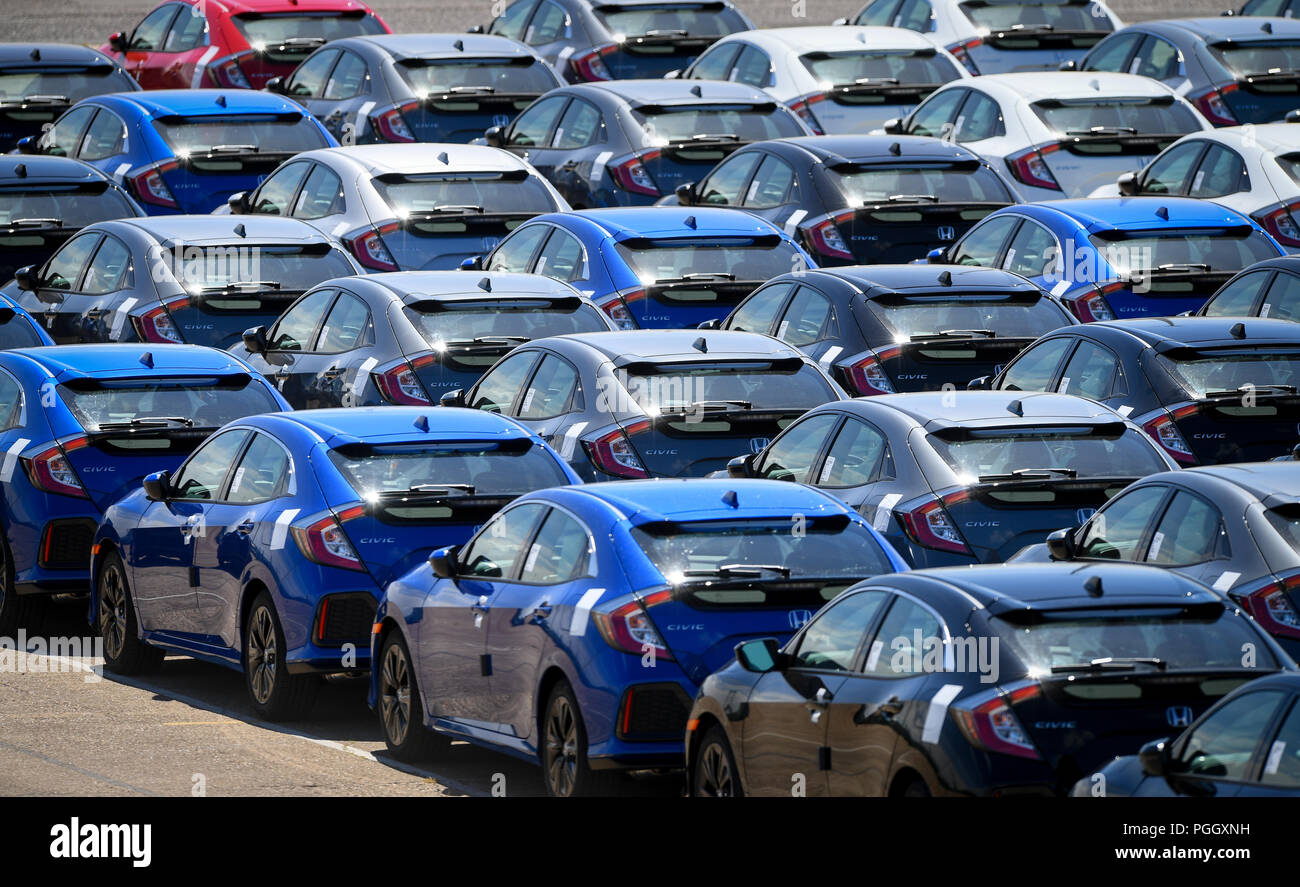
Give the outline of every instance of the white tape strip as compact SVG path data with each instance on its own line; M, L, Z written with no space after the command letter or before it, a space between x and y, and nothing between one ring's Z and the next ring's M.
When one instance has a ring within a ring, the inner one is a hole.
M1266 761L1264 772L1265 775L1276 775L1288 742L1282 740L1278 740L1273 743Z
M30 439L24 438L19 438L11 445L6 452L3 463L0 467L0 482L6 483L10 482L18 457L22 450L30 444Z
M829 369L833 361L843 350L842 346L831 346L821 356L818 361L819 365L825 369Z
M274 527L271 545L271 550L279 550L284 548L288 535L290 524L297 516L300 510L295 508L283 511L277 518Z
M865 671L869 673L873 672L876 668L881 653L884 647L884 642L880 640L875 640L872 645L870 652L865 664Z
M363 123L367 119L370 112L374 108L376 103L373 101L367 101L358 108L354 121L354 126L355 134L359 135L362 129Z
M954 684L946 684L935 694L930 703L923 730L922 741L926 743L935 744L939 740L946 717L946 713L950 703L961 691L961 686Z
M1132 412L1134 408L1130 405L1121 405L1115 409L1120 416L1127 418Z
M194 72L192 76L191 87L196 89L200 87L207 65L216 55L220 48L218 45L211 45L200 57L195 64Z
M901 498L901 493L892 493L883 497L877 505L872 525L878 532L885 532L889 527L893 508Z
M784 224L783 229L787 235L793 237L797 230L798 225L808 214L806 210L801 209L794 211Z
M573 46L566 46L559 51L555 65L555 69L562 79L564 79L564 69L569 59L577 48Z
M132 308L136 305L138 300L133 297L125 300L119 305L115 312L110 334L112 339L116 340L120 335L126 320Z
M1225 592L1229 591L1240 577L1242 573L1234 571L1224 571L1215 581L1212 586L1216 591Z
M603 179L605 172L606 164L613 156L612 152L607 151L599 153L593 162L589 177L592 185L598 185Z
M588 423L584 421L575 424L568 429L564 436L561 448L561 455L564 460L569 461L574 457L576 450L577 440L586 427Z
M377 359L373 357L369 357L359 366L355 377L352 384L352 392L355 397L360 397L365 387L371 371L377 364Z
M112 175L119 183L123 181L126 172L130 170L132 164L128 163L123 163L118 166Z
M607 589L601 588L593 588L585 592L576 605L574 609L569 631L570 637L580 637L585 635L591 609L599 600Z
M1050 291L1052 295L1059 297L1069 290L1071 284L1066 280L1061 280L1056 283Z
M1154 561L1158 556L1166 535L1160 532L1156 532L1153 536L1150 549L1146 558L1150 561Z

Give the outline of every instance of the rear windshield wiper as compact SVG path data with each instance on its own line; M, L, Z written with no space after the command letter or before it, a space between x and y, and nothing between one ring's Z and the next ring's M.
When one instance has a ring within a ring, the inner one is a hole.
M928 334L920 334L911 336L909 340L915 342L956 338L962 339L979 337L996 338L996 331L984 329L951 329Z
M190 418L169 416L160 416L156 417L137 417L128 421L101 423L97 426L99 431L153 427L165 427L172 424L179 424L189 428L194 426L194 420Z
M728 272L691 272L676 278L657 279L654 284L658 285L687 282L715 280L736 281L736 275Z
M1162 273L1168 273L1173 274L1199 272L1208 272L1212 270L1210 264L1198 263L1167 263L1161 265L1154 269L1148 269L1145 274Z
M1249 73L1244 75L1244 79L1251 81L1276 81L1280 80L1287 81L1296 80L1298 76L1296 71L1292 70L1284 70L1280 68L1272 68L1265 72Z
M891 203L911 203L928 202L935 203L939 202L939 198L935 195L929 194L897 194L886 197L887 201ZM879 201L868 201L863 205L871 205Z
M1122 670L1131 671L1142 665L1150 666L1160 671L1166 671L1169 665L1165 660L1154 657L1106 657L1092 660L1086 663L1077 663L1055 666L1051 668L1051 673L1064 673L1115 670Z
M472 214L480 214L484 212L484 207L475 205L438 205L430 209L408 212L407 219L429 216L455 214L459 215Z
M660 408L658 415L663 416L690 415L708 412L729 412L751 410L753 406L752 402L740 400L712 400L710 401L701 401L675 406Z
M501 344L522 343L531 341L528 337L507 335L491 335L464 339L446 340L443 344L447 346L465 346L479 344Z
M23 227L30 228L60 228L64 227L62 221L56 218L21 218L8 221L3 224L11 228Z
M201 286L195 292L199 294L220 294L254 292L270 290L277 291L281 289L280 281L233 281L225 283Z
M443 483L439 484L422 484L414 485L403 491L383 491L380 495L390 497L398 497L413 494L428 496L447 496L452 494L473 495L477 489L474 485L461 483Z
M682 575L689 577L707 577L716 576L724 578L738 578L761 577L764 572L770 572L779 574L784 578L789 578L791 574L791 569L783 565L763 564L736 564L722 565L713 569L695 569L682 571Z
M689 145L694 142L739 142L741 138L737 135L722 133L715 134L705 133L699 133L684 139L673 140L669 142L669 146Z
M0 104L6 105L17 104L66 104L70 103L69 97L64 95L48 94L32 94L23 96L21 99L6 99L0 100Z
M1020 480L1039 479L1057 477L1075 478L1079 475L1077 470L1069 468L1023 468L1004 474L980 475L977 479L982 483L1006 480Z
M684 37L689 35L688 29L650 29L640 36L661 37L673 36Z
M1238 397L1257 392L1294 394L1298 391L1296 386L1284 384L1271 384L1251 385L1247 384L1231 390L1209 390L1205 392L1204 397L1209 398L1232 397Z
M1067 130L1065 135L1076 136L1098 136L1132 134L1137 134L1137 129L1133 127L1123 126L1117 126L1111 127L1098 125L1085 130Z

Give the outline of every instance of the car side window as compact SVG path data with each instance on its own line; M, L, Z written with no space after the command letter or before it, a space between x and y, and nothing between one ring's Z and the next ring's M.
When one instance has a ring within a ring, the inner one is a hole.
M1260 296L1271 277L1273 271L1263 270L1243 274L1224 286L1206 306L1205 312L1206 316L1246 316L1253 313Z
M63 246L47 263L42 274L41 288L70 291L76 287L81 277L82 272L92 252L99 242L101 235L93 231L75 237Z
M520 115L511 126L506 137L506 144L518 147L543 147L548 145L552 131L568 99L563 95L550 98L543 98L531 106Z
M766 53L752 46L745 45L741 51L731 76L733 81L759 88L768 87L771 76L771 62Z
M530 502L509 509L491 519L458 557L461 575L483 578L513 578L525 547L538 520L547 509L543 504Z
M849 671L853 666L856 652L867 630L890 596L887 592L869 589L842 597L818 614L804 631L793 654L794 666L800 668L840 671Z
M1226 532L1219 511L1199 496L1181 490L1176 492L1156 527L1146 557L1148 563L1172 566L1186 566L1212 560L1226 543Z
M327 49L315 53L306 60L295 70L286 83L286 94L293 97L322 97L325 91L326 80L341 52L335 49Z
M101 108L88 129L84 140L77 155L79 159L86 161L102 160L118 154L124 150L126 138L126 127L120 118L112 112Z
M900 0L874 0L865 6L854 21L854 24L868 26L891 26L896 10L900 4Z
M235 469L225 501L236 504L251 504L263 502L285 495L292 472L292 463L288 453L283 446L267 435L257 433Z
M1300 702L1293 705L1268 750L1260 779L1261 784L1282 787L1295 788L1300 787Z
M995 217L978 224L959 241L951 251L950 260L952 264L996 267L1003 246L1020 220L1016 217L1008 215Z
M578 388L579 377L577 371L566 361L551 354L546 354L524 393L518 416L522 419L547 419L561 415L568 411Z
M289 215L292 202L299 186L313 165L308 162L294 162L281 167L262 183L255 193L251 202L251 212L259 214Z
M690 79L713 80L725 80L740 49L740 44L733 42L712 47L701 55L692 68L690 74Z
M1259 310L1260 316L1289 320L1300 320L1300 277L1281 271L1274 280Z
M575 99L565 112L553 137L553 148L581 148L602 140L601 113L595 106L585 101Z
M187 5L182 7L172 25L163 45L163 51L170 53L184 52L204 44L208 28L208 23L202 9L202 4L192 6Z
M1108 37L1099 42L1082 66L1083 70L1127 72L1130 57L1145 35L1137 32L1129 32Z
M907 123L906 129L909 134L925 136L942 137L948 136L952 131L952 122L960 105L970 91L960 87L939 92L926 99L913 111Z
M819 291L807 285L799 286L777 329L777 337L798 348L838 336L839 332L834 309L830 299Z
M757 468L756 474L762 478L808 483L813 467L829 436L839 421L839 415L828 413L810 417L794 424L770 445Z
M1250 190L1249 176L1242 158L1234 151L1221 145L1211 145L1193 177L1188 193L1189 197L1212 199Z
M170 24L178 11L177 4L167 4L154 10L141 21L132 34L128 45L130 51L156 51L161 49Z
M1166 80L1178 77L1181 71L1181 55L1175 46L1167 41L1153 36L1148 36L1128 66L1128 72L1157 80Z
M1141 179L1141 192L1149 194L1183 194L1187 185L1187 181L1198 157L1206 144L1200 140L1192 140L1169 149L1153 161Z
M930 3L925 0L904 0L902 7L897 15L896 27L924 33L933 30L933 12Z
M1249 777L1249 767L1263 734L1286 695L1280 690L1261 690L1241 695L1225 703L1181 740L1173 754L1179 775L1241 782Z
M370 343L373 339L373 327L369 308L363 300L347 292L341 292L329 313L319 335L315 351L328 354L346 352Z
M539 357L539 351L526 351L509 356L483 376L473 390L472 397L468 404L470 408L508 415L513 414L515 401L523 384Z
M865 673L881 677L902 677L922 673L925 665L925 640L940 638L942 626L932 611L913 600L899 596L895 598L868 650L864 669ZM914 645L917 637L921 638L923 647L919 649Z
M0 371L0 430L6 430L16 427L19 423L21 418L23 401L22 390L17 381L6 372Z
M537 224L519 229L506 238L492 253L487 264L487 271L527 272L531 261L541 242L553 229L553 225Z
M1043 225L1027 220L1016 233L1008 248L1002 264L1004 269L1029 278L1040 277L1052 272L1057 266L1060 256L1055 237Z
M251 432L243 429L232 429L218 434L204 443L182 467L171 483L176 498L191 500L214 500L218 498L226 476Z
M538 0L520 0L507 7L501 15L494 19L488 29L488 33L500 35L517 40L521 38L526 24Z
M79 149L83 135L96 111L96 106L88 105L74 108L62 116L38 141L41 152L49 155L75 157Z
M1060 337L1032 346L1024 352L1012 363L1008 366L998 386L999 390L1020 391L1048 391L1055 376L1055 372L1065 354L1075 340L1069 337Z
M580 241L569 233L555 228L538 256L532 273L545 275L558 280L569 282L584 279L587 274L584 249Z
M1104 400L1112 395L1120 368L1119 358L1109 349L1087 340L1080 340L1078 346L1067 363L1057 386L1058 392L1098 400Z
M129 250L117 237L105 236L89 265L79 291L86 294L97 295L112 293L132 285L131 276L131 255Z
M697 187L698 202L703 204L736 206L740 204L742 192L757 164L766 155L755 151L742 153L723 162Z
M770 155L765 157L757 173L749 184L743 204L747 207L761 208L778 206L791 201L790 193L795 183L795 175L792 166L775 157Z
M553 508L547 515L527 553L520 576L521 583L551 585L569 581L581 575L586 566L589 553L593 546L586 528L568 514Z
M875 427L856 419L848 418L838 433L815 481L817 486L835 488L860 486L893 475L892 462L886 436Z
M541 45L557 41L565 31L568 24L568 17L562 8L548 0L543 0L530 22L523 38L523 42L533 45Z
M793 283L777 283L759 289L738 306L733 314L723 326L727 329L768 334L786 298L794 288Z
M323 98L329 100L338 100L356 97L367 90L368 69L365 60L353 52L343 51L337 64L333 69L325 86Z
M268 350L273 351L305 352L310 351L315 338L316 331L322 317L336 294L336 289L323 289L308 294L290 307L275 325L268 336L269 342Z
M1139 560L1142 554L1138 549L1145 537L1147 529L1168 492L1168 488L1157 483L1117 495L1101 510L1091 517L1083 527L1077 545L1078 556L1086 558L1132 561Z
M315 164L301 191L292 214L297 219L317 219L345 212L346 208L341 180L333 171L321 164Z
M999 103L990 97L971 90L969 99L962 107L953 125L953 132L958 143L977 141L1002 136L1006 134L1004 117Z

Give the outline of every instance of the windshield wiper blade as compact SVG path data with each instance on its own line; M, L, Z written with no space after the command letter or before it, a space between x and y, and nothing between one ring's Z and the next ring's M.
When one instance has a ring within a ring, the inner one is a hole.
M473 495L477 489L474 485L462 483L443 483L439 484L420 484L409 487L405 493L413 493L429 495L447 495L454 492L458 492L467 495ZM400 495L403 491L393 491Z
M1015 470L1009 473L988 475L980 475L977 480L982 483L1006 480L1020 480L1039 479L1057 477L1075 478L1079 475L1077 470L1069 468L1026 468Z
M233 281L222 284L204 285L192 291L198 294L216 294L241 292L252 292L270 290L278 291L282 288L280 282L274 281Z
M722 142L731 143L739 143L741 140L738 135L730 134L721 134L699 133L686 138L670 140L667 147L677 147L688 146L700 143Z
M494 94L496 91L495 87L484 85L480 86L456 86L450 87L445 90L446 94Z
M1137 129L1133 127L1123 126L1117 126L1111 127L1098 125L1085 130L1067 130L1065 135L1080 136L1099 135L1097 136L1128 134L1137 134Z
M479 344L506 344L521 343L531 341L529 337L509 335L488 335L462 339L445 340L442 345L449 346L467 346Z
M718 576L723 578L740 577L760 577L765 572L772 572L780 575L784 578L789 578L791 574L791 569L783 565L765 564L742 564L736 563L723 565L712 569L695 569L682 571L682 576L695 577L703 577Z
M1169 665L1165 660L1155 657L1106 657L1092 660L1086 663L1077 663L1055 666L1050 669L1052 673L1086 672L1093 671L1118 670L1134 670L1141 665L1148 665L1160 671L1166 671Z
M1200 263L1167 263L1161 265L1154 269L1150 269L1145 273L1168 273L1172 274L1198 272L1208 272L1212 270L1210 264Z
M171 424L179 424L188 428L194 426L194 420L190 418L169 416L159 416L155 417L137 417L127 421L101 423L97 426L99 431L136 428L155 427L165 427Z
M11 220L4 224L11 228L16 227L37 227L41 228L50 227L60 228L64 227L62 221L56 218L21 218Z
M918 202L925 202L938 203L939 199L936 195L928 194L896 194L887 196L887 201L891 203ZM874 202L879 201L868 201L863 205L870 205Z
M430 209L408 212L406 219L426 217L441 215L453 215L480 214L484 212L484 207L475 205L460 205L449 204L445 205L438 205Z
M1277 383L1278 384L1245 384L1235 389L1207 390L1204 394L1204 398L1237 397L1256 392L1296 394L1297 386Z
M70 102L70 98L66 95L50 94L30 94L23 97L22 102L32 104L66 104Z
M649 29L642 36L656 37L675 36L683 37L689 35L688 29Z
M691 272L675 278L666 278L654 280L656 285L661 285L677 283L713 280L735 281L737 275L726 272Z
M222 144L209 147L206 151L195 152L205 156L209 156L231 154L239 154L258 153L259 149L258 146L250 144Z
M664 407L660 409L658 415L688 415L703 412L732 412L736 410L751 410L753 406L752 402L741 400L708 400L681 404L676 406Z
M940 339L957 338L961 339L978 337L995 338L997 334L995 330L981 329L949 329L934 333L913 335L909 340L914 342Z

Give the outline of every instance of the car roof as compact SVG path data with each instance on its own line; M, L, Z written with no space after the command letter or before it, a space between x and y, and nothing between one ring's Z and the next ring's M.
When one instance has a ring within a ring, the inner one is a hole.
M1044 201L999 212L1024 211L1033 207L1057 212L1070 218L1092 232L1104 230L1150 230L1166 228L1216 227L1250 225L1249 219L1236 211L1211 201L1185 197L1168 196L1138 196L1134 197L1099 197Z
M1274 269L1300 275L1300 256L1294 255L1287 255L1265 259L1248 266L1240 271L1238 275L1253 271Z
M194 245L213 243L225 244L278 242L309 243L333 243L325 234L303 221L287 217L252 215L229 216L199 215L174 215L121 219L108 222L95 223L96 227L119 225L129 226L144 232L161 243L182 243ZM243 235L237 232L242 227Z
M153 117L178 116L184 117L236 115L246 113L307 114L303 107L285 97L252 89L170 89L112 93L90 99L108 99L135 106L143 112Z
M1171 480L1176 480L1181 476L1210 476L1232 484L1271 506L1300 500L1300 461L1287 460L1250 463L1234 463L1194 467L1171 473Z
M224 7L232 14L239 14L245 12L258 12L262 13L279 12L301 12L305 13L319 11L344 12L366 12L369 8L356 0L218 0L219 4Z
M248 367L227 352L202 346L190 345L105 343L61 345L15 349L3 353L27 357L44 367L55 376L76 377L96 376L107 373L163 374L169 372L223 372L249 372Z
M400 34L378 34L349 37L331 44L363 43L377 47L396 58L461 58L479 56L504 57L531 57L535 54L526 46L516 41L499 35L458 33L425 33L419 34L404 33Z
M338 157L346 158L363 167L372 175L416 173L422 174L466 170L489 172L531 169L529 165L515 155L496 147L462 144L443 144L434 146L427 143L381 144L321 148L299 154L293 159L309 159L326 160Z
M0 180L4 180L7 184L17 184L25 181L49 181L54 180L74 182L79 181L91 182L108 180L108 176L96 168L86 163L71 158L36 154L32 155L10 154L0 156ZM25 174L20 176L19 171L20 166Z
M1263 343L1300 344L1300 324L1287 320L1253 317L1210 316L1206 317L1153 317L1101 322L1087 325L1099 329L1118 329L1138 337L1151 347L1161 350L1184 346L1199 347L1226 346L1248 347ZM1245 337L1240 338L1233 336L1231 331L1240 324Z
M899 163L911 160L980 160L979 156L966 147L937 137L906 135L856 134L849 135L797 136L753 144L790 144L800 147L829 164L862 162L866 160Z
M799 54L811 52L839 52L856 49L937 49L936 45L919 32L901 28L873 26L816 26L768 28L732 33L731 39L744 39L759 45L777 44Z
M607 235L621 238L636 237L657 238L729 236L763 236L777 234L779 230L767 222L742 210L730 208L664 206L626 207L578 210L568 213L551 213L537 218L556 222L571 217L581 217L594 223L604 230Z
M1293 123L1266 123L1227 127L1191 133L1191 137L1220 142L1240 148L1253 147L1272 154L1286 154L1300 150L1300 126Z
M931 391L858 398L833 404L835 408L868 417L876 410L887 408L908 417L928 430L975 424L991 425L997 427L1069 422L1123 422L1119 414L1104 405L1078 396L1046 392L971 391Z
M534 437L530 431L509 418L485 411L462 408L383 406L379 407L355 407L303 410L273 414L282 421L295 423L310 430L332 447L355 443L383 441L398 441L503 440Z
M0 65L10 66L16 64L36 66L42 64L74 63L115 65L114 61L96 49L85 45L66 43L0 43Z
M370 274L328 282L320 285L365 283L380 286L408 302L432 298L463 298L477 301L503 297L579 297L579 293L570 284L537 274L502 272L468 272L456 270L452 271L405 271Z
M1240 42L1255 40L1267 40L1283 37L1300 36L1300 22L1290 18L1242 16L1225 16L1159 20L1135 23L1164 30L1182 30L1211 43L1231 41ZM1264 30L1265 23L1271 28L1271 32Z
M1173 94L1171 89L1159 81L1133 74L1092 71L1080 72L1034 71L986 75L971 80L952 81L966 87L978 88L1030 103L1048 99L1073 100L1112 98L1118 96L1165 96Z
M675 361L779 360L803 357L802 352L780 341L762 334L738 331L681 329L677 330L640 330L566 334L537 341L561 341L572 342L598 352L606 358L620 365L642 362ZM707 351L694 346L699 342Z
M759 516L804 514L810 517L849 513L850 509L824 492L804 485L758 479L660 479L592 483L570 488L580 494L597 499L637 525L654 520L725 520Z
M626 79L585 83L571 86L566 91L577 93L604 93L614 95L634 105L681 104L715 104L720 101L732 103L773 104L771 95L746 84L727 81L711 81L676 79Z
M806 275L824 275L842 279L865 291L868 297L894 292L958 292L971 289L1017 292L1043 292L1040 288L1020 275L1002 269L979 266L962 266L895 264L828 267L799 273Z

